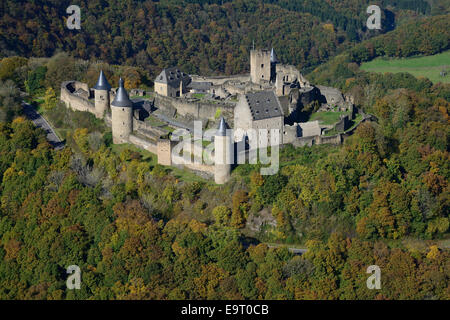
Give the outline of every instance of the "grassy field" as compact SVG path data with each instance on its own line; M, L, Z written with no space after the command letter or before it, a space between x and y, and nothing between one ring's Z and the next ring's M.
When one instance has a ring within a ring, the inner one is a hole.
M154 127L159 127L159 128L167 131L168 132L173 132L175 129L167 125L166 122L163 121L152 115L151 115L145 119L145 121Z
M200 99L203 99L205 95L206 94L200 93L196 93L192 94L192 97Z
M366 71L382 73L391 72L389 73L407 72L417 77L426 77L434 83L441 82L446 83L450 83L450 50L439 54L430 56L396 59L378 58L361 65L361 69ZM444 77L440 76L440 72L446 67L447 75Z
M148 95L141 96L135 95L137 96L130 96L130 99L152 99L153 97L153 95L151 94L146 94Z
M325 112L317 112L312 114L309 120L310 121L319 120L319 123L325 125L331 125L339 121L340 120L340 116L349 113L347 112L343 112L327 111Z

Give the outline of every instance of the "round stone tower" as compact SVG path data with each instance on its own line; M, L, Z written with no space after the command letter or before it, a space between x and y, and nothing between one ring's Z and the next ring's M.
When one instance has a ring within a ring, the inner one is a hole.
M226 129L226 125L225 121L222 116L221 118L218 130L214 138L214 149L215 155L214 174L215 184L223 184L230 180L232 159L231 158L231 137L227 134Z
M128 95L124 87L124 83L121 77L119 83L119 87L116 93L116 96L111 104L112 122L112 129L113 143L118 144L128 142L129 135L133 132L133 104Z
M109 94L111 87L106 78L102 70L101 71L98 80L95 86L93 87L95 96L95 116L98 118L103 118L106 110L107 110L110 103L110 99Z

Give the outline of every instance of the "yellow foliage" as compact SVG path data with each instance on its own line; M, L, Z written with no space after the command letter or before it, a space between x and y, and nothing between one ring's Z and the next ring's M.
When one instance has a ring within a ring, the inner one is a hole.
M189 226L194 233L201 233L206 231L207 229L207 228L206 224L200 222L194 219L193 219L189 222Z
M86 128L78 128L74 130L73 138L77 145L83 153L88 153L89 151L88 133L88 129Z
M427 258L430 259L436 259L438 256L440 252L438 247L435 245L434 245L430 247L430 251L427 254Z
M54 108L56 106L57 100L56 94L52 87L48 87L45 93L44 97L44 101L43 106L46 110L50 110Z
M13 126L15 124L20 124L25 122L27 120L23 117L21 116L16 118L12 121Z
M327 23L323 25L323 28L328 31L330 32L334 32L334 28L333 24Z
M214 264L210 264L201 266L201 276L197 278L194 278L194 284L198 293L202 299L211 299L216 297L217 293L217 289L222 281L228 276L228 272L227 272Z
M349 86L351 86L349 85L355 81L355 78L351 77L353 78L350 78L346 79L345 85L348 87Z
M9 180L14 174L15 173L15 169L12 167L10 167L6 170L5 171L3 175L3 181L5 181L5 182Z
M172 247L173 252L178 256L178 255L182 255L184 253L184 249L179 245L177 241L174 241L174 242L171 247Z
M8 241L4 246L5 252L6 250L5 260L9 261L17 258L20 250L21 248L21 243L18 241L14 239L12 239Z

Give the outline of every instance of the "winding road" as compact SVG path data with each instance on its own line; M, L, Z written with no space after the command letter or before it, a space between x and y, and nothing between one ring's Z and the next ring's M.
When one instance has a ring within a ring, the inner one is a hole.
M305 248L301 248L290 247L286 248L291 252L298 255L301 255L307 252L307 249ZM271 248L276 248L286 246L286 245L271 244L267 244L268 247Z
M22 105L24 113L27 118L33 122L36 127L41 128L47 133L47 139L52 146L57 150L64 148L64 144L57 135L53 128L50 125L45 118L38 113L33 106L23 101Z

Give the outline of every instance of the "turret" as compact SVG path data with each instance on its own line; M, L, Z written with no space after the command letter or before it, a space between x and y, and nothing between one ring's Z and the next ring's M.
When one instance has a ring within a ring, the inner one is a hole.
M270 62L273 63L278 63L278 60L276 54L274 50L274 48L272 48L271 51L270 58Z
M214 164L215 169L214 174L215 183L219 184L223 184L229 181L231 172L231 165L232 161L231 156L231 136L227 135L227 127L225 121L223 117L221 117L220 124L214 139L215 165Z
M119 87L117 91L114 99L111 104L112 118L112 127L113 143L118 144L128 142L129 135L133 132L133 104L128 95L124 87L124 83L121 77L119 83Z
M110 103L109 94L111 87L106 78L102 70L101 71L98 80L95 86L93 87L95 96L95 116L98 118L103 118L106 110L107 110Z

